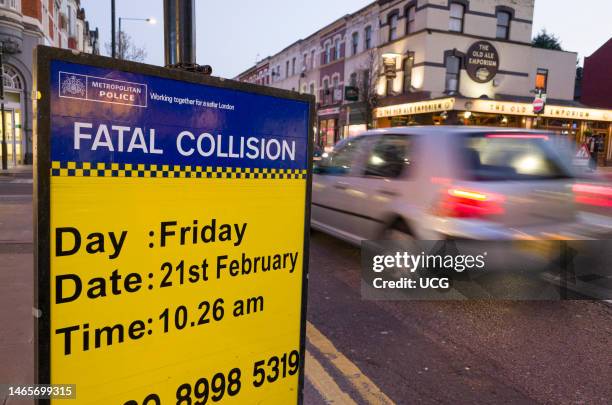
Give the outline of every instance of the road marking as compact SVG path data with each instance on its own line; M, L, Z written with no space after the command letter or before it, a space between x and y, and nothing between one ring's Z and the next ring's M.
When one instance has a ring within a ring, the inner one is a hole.
M355 401L338 386L333 379L325 370L321 364L316 360L309 351L306 351L305 367L306 369L306 376L311 383L323 398L327 404L340 404L357 405Z
M381 404L390 405L395 403L388 397L353 363L339 351L336 348L331 341L322 334L312 323L307 322L307 337L311 344L317 348L321 353L338 371L344 375L357 391L366 403L375 404Z
M9 182L12 184L31 184L33 183L33 179L16 179Z

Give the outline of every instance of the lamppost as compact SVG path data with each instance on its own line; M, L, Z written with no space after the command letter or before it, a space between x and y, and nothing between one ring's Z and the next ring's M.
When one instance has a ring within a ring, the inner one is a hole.
M125 58L124 57L123 51L124 53L123 47L124 45L122 39L122 20L131 21L139 21L146 22L153 25L157 22L155 18L131 18L119 17L118 44L118 49L117 56L121 59Z
M115 29L116 13L115 0L111 0L111 48L112 58L116 58L116 33Z

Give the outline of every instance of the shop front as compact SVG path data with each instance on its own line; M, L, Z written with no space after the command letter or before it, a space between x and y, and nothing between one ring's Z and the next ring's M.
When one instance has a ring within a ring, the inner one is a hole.
M341 134L342 132L342 139L358 135L367 130L366 115L367 117L367 106L362 102L354 102L356 103L346 104L342 106L340 116L340 123L342 127Z
M449 119L448 113L452 113L456 99L452 97L394 105L374 109L374 127L379 128L414 125L437 125L445 123L456 123Z
M340 125L339 121L340 117L340 107L334 107L330 108L322 109L318 111L318 135L316 141L317 145L324 149L328 150L332 148L334 144L338 142L341 138Z
M28 151L27 139L22 130L23 126L23 90L22 79L15 69L9 65L4 65L4 84L5 88L4 95L4 115L0 114L0 139L6 143L6 161L9 167L20 165L25 163L26 152ZM2 148L0 148L0 158L2 158Z
M377 108L374 112L375 127L380 128L411 125L464 125L538 129L552 131L561 136L565 136L580 146L585 146L600 166L612 165L612 110L549 104L545 106L541 114L535 114L533 104L522 101L502 101L487 99L474 99L459 97L448 97L437 99Z

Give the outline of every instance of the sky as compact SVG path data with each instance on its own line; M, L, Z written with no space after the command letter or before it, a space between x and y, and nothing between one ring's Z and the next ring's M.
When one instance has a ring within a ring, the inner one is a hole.
M226 0L220 1L196 0L196 54L198 63L211 65L215 76L231 78L250 67L257 60L273 54L299 39L307 36L345 14L356 11L372 0ZM577 52L581 64L584 57L591 54L612 36L612 26L609 21L612 14L612 0L536 0L533 27L534 34L543 28L559 37L564 50ZM137 45L145 47L147 54L146 64L164 65L163 26L163 0L116 0L116 17L133 18L156 18L157 24L153 25L138 21L123 21L123 30L131 36ZM80 0L91 26L100 28L101 44L109 43L111 29L110 0ZM102 44L101 51L106 54L106 47Z

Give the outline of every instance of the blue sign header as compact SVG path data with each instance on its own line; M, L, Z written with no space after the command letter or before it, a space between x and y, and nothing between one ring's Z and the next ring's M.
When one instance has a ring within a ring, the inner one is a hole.
M138 164L286 169L306 169L308 161L309 106L306 102L145 75L58 61L51 63L51 160L58 162L72 162Z

